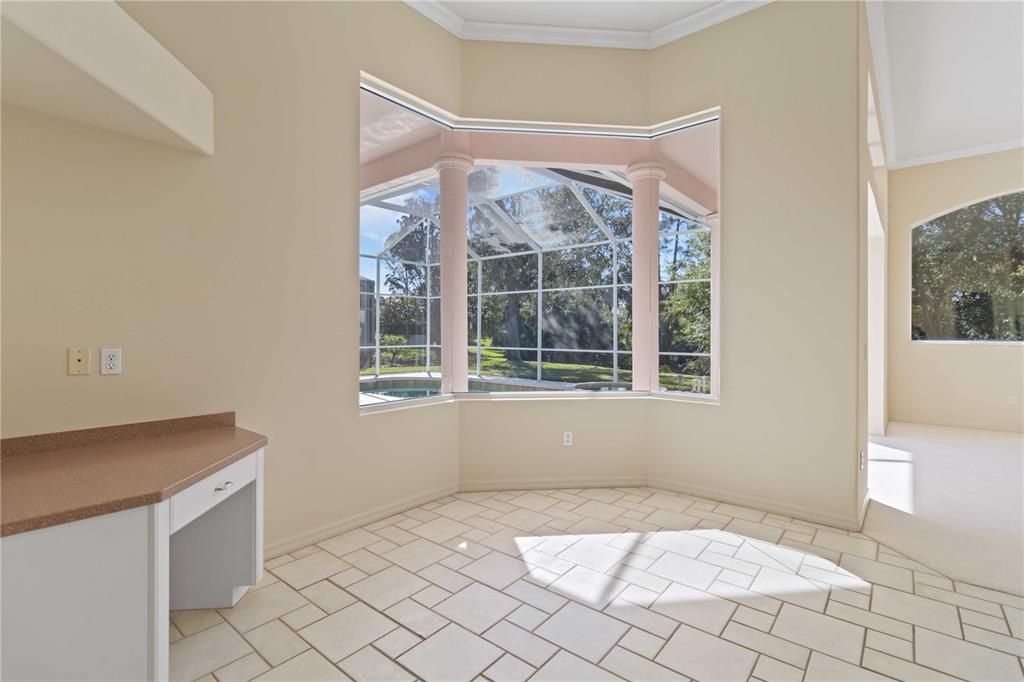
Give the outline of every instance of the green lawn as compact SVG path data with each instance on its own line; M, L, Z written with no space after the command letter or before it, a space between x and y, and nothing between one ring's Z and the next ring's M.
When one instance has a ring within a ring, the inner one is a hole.
M533 361L508 359L505 351L483 348L481 352L481 375L487 377L506 377L524 379L536 379L537 362ZM613 381L611 368L583 364L544 362L543 367L543 380L576 384L588 382L609 382ZM668 390L690 392L694 392L694 381L701 378L697 375L675 373L662 371L660 375L660 385ZM411 364L404 366L382 366L380 375L390 375L425 371L422 364ZM632 380L631 370L619 369L619 382L627 383ZM476 370L476 354L471 352L469 360L469 373L474 374ZM373 366L360 370L360 377L371 377L375 375ZM431 369L439 374L439 366Z

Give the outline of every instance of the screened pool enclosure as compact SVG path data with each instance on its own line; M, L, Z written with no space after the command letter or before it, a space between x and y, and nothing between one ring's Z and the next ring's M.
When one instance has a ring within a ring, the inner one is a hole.
M467 302L470 391L555 390L627 390L632 382L632 188L623 173L607 170L595 171L484 165L469 172L467 206L468 298ZM362 402L431 395L439 390L441 338L439 193L437 175L431 174L364 195L360 215L360 387ZM662 196L659 220L659 372L661 389L707 394L711 391L711 234L708 224Z

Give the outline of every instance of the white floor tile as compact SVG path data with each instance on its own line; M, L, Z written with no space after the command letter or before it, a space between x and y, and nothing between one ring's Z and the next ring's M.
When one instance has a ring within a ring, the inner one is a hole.
M376 640L372 645L391 659L396 659L401 655L422 641L423 638L403 628L397 628L386 635Z
M623 679L611 673L565 651L560 651L531 678L531 682L598 682Z
M506 620L519 626L527 630L532 630L547 618L548 614L527 604L524 604L518 608L507 616Z
M320 581L349 567L349 565L327 551L318 551L312 554L274 569L274 574L294 588L300 589Z
M864 637L864 628L850 623L789 604L783 604L771 632L773 635L852 663L859 663Z
M447 620L434 611L423 606L411 600L405 599L387 609L384 613L421 637L427 637L448 624Z
M441 517L422 524L411 529L411 532L436 543L441 543L457 536L471 529L471 527L452 519Z
M220 623L176 642L170 645L170 680L184 680L190 681L216 670L250 653L252 649L228 623Z
M888 682L890 678L817 652L812 652L803 682ZM910 678L915 680L937 679L927 677Z
M397 661L427 682L470 682L503 655L502 650L479 637L455 624L451 624L446 627L400 657Z
M354 602L355 598L334 584L329 581L321 581L300 590L300 594L327 613L332 613Z
M746 680L752 672L757 656L754 652L685 625L681 625L665 645L654 661L696 680Z
M768 682L802 682L804 675L804 670L790 665L766 656L760 656L754 668L753 677Z
M646 658L653 660L664 644L666 640L653 635L637 628L631 628L624 637L620 640L618 645L636 653Z
M432 510L436 513L441 515L458 521L462 521L485 510L486 508L468 501L460 500L455 500Z
M306 599L290 587L283 583L275 583L261 590L247 592L233 608L220 610L220 614L239 632L244 632L284 615L301 607L307 603Z
M850 554L844 554L839 566L867 582L884 585L896 589L911 592L914 587L913 572L905 568L898 567Z
M299 635L330 660L336 662L354 653L397 627L395 623L364 604L358 602L299 631Z
M671 635L677 625L676 621L620 597L612 601L603 611L605 613L634 626L641 628L658 636L665 638Z
M871 607L872 611L895 619L959 637L961 630L956 607L941 602L881 586L874 586Z
M340 557L372 544L380 541L380 537L363 529L357 529L352 531L339 535L327 540L320 542L319 546L336 556Z
M730 623L722 633L722 638L800 668L805 668L810 651L806 648L795 644L739 623Z
M870 649L865 649L861 664L862 668L884 675L888 678L900 680L907 682L923 682L928 681L957 682L959 678L956 678L885 653ZM815 657L821 655L815 652L812 656L812 665ZM844 682L848 678L838 678L836 682ZM875 678L865 677L865 679L877 679Z
M1019 656L1024 654L1024 598L953 581L867 537L754 510L641 489L599 489L474 494L442 499L269 561L265 579L232 609L173 613L171 661L176 674L211 682L233 679L349 679L336 662L354 679L461 679L497 682L532 679L666 679L684 674L698 680L798 681L807 665L806 680L943 679L1021 679ZM412 673L399 660L418 666Z
M768 568L762 568L749 589L802 607L820 612L824 611L829 592L819 587L806 578L791 573Z
M411 682L416 678L382 654L370 647L366 647L339 662L338 666L349 676L358 682Z
M527 492L509 500L509 504L534 511L540 512L556 504L558 500L549 496L533 492Z
M504 592L515 598L549 614L553 613L563 606L567 600L563 597L531 583L520 580L505 588Z
M654 534L646 540L644 544L653 547L676 554L692 558L697 556L706 549L711 542L696 533L681 531L661 531Z
M257 678L261 682L294 682L299 679L305 682L327 682L344 681L350 679L316 651L310 650L291 659Z
M627 583L616 579L608 575L577 566L561 576L550 585L549 589L597 609L602 609L610 603L621 591L627 587Z
M609 652L601 662L602 666L627 680L638 681L683 680L687 678L617 645Z
M624 551L601 543L589 541L585 538L570 546L559 554L559 558L584 567L600 572L605 572L623 560L628 554Z
M436 612L478 634L482 633L517 608L521 604L517 600L482 584L474 583L434 607Z
M443 547L427 540L420 538L392 550L382 555L387 560L411 572L416 572L448 556L451 552Z
M252 653L214 672L217 682L247 682L270 669L266 662L256 653Z
M509 654L506 654L484 672L484 676L495 682L522 682L529 678L535 670L533 667Z
M653 563L648 570L649 572L667 579L702 590L706 590L721 571L719 567L704 563L691 558L668 552Z
M461 568L460 572L473 579L499 590L503 589L517 580L528 572L528 566L521 560L495 551Z
M484 633L484 638L530 664L535 667L543 665L557 650L555 646L536 636L506 621L501 621Z
M172 611L170 614L170 620L175 625L182 635L186 637L196 633L220 623L224 620L216 610L212 609L204 609L202 610L186 610Z
M672 584L654 603L651 608L656 611L681 622L716 635L720 634L737 607L735 603L700 590L682 585Z
M352 594L377 609L382 610L420 591L430 585L427 581L397 566L393 566L387 569L351 585L345 588Z
M532 531L552 520L552 517L526 509L518 508L496 520L501 523L521 531Z
M570 602L535 630L536 634L556 644L593 663L597 663L626 632L629 628L623 623L586 607Z
M915 659L917 663L974 682L1022 680L1024 676L1019 660L1011 655L958 639L920 628L915 629Z
M245 638L257 651L265 659L274 667L304 651L309 648L309 644L279 620L274 620L246 633Z

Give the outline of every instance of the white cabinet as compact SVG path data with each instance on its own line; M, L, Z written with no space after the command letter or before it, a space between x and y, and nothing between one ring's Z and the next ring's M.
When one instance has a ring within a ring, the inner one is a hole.
M5 680L165 680L168 674L168 609L230 607L262 576L263 496L263 448L159 503L7 536L0 541L2 591L0 676Z

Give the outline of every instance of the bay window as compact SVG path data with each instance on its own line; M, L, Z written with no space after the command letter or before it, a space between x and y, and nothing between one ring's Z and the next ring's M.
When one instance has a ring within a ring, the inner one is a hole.
M649 391L716 397L713 306L717 190L703 196L699 179L664 172L658 163L642 164L638 176L629 164L604 167L532 166L477 162L458 156L445 156L431 167L363 191L360 215L360 405L366 405L453 392ZM441 253L442 237L462 241L466 244ZM679 189L679 184L693 183L701 204ZM466 262L466 297L462 299L461 258ZM634 212L634 185L644 204ZM446 187L444 217L441 209L442 183ZM643 240L633 240L636 229L642 229ZM452 274L441 272L443 259Z

